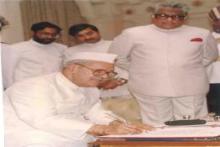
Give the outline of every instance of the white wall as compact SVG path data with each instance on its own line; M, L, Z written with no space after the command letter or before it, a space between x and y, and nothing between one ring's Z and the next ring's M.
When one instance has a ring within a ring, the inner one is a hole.
M0 15L4 17L8 20L10 24L2 30L1 34L2 38L2 42L10 43L14 43L17 42L22 41L24 37L23 35L23 31L21 17L20 9L19 4L19 0L0 0Z
M149 6L153 6L157 2L159 2L159 0L100 0L75 0L79 7L82 15L88 22L96 25L100 30L103 38L108 39L112 39L116 35L121 32L122 29L132 26L149 24L150 20L150 15L152 14L146 11ZM13 43L18 42L24 40L23 30L21 18L21 14L19 4L19 0L0 0L0 15L4 16L11 23L8 27L3 30L2 35L2 41L9 43ZM192 5L194 0L181 0L191 6L192 10L190 15L189 24L210 29L207 13L213 7L220 4L220 0L200 0L203 2L202 5L197 7ZM129 10L133 12L130 14L125 12ZM169 1L167 0L160 0L161 1Z

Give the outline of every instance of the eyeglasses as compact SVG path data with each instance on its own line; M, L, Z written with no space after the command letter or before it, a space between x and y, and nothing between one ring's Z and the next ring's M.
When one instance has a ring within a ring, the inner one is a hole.
M114 78L118 73L113 71L108 72L108 71L101 69L94 69L87 66L83 64L75 63L76 64L81 66L91 71L92 71L93 75L99 77L103 77L101 76L107 75L109 79L110 78Z
M164 20L168 20L166 19L171 18L173 20L184 20L185 19L185 15L172 15L162 14L159 13L154 15L155 17L156 18L163 19Z

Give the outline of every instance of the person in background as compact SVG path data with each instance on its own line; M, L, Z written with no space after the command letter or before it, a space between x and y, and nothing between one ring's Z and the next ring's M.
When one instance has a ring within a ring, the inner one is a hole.
M5 65L4 67L5 63L5 60L2 60L6 58L2 57L3 53L2 52L7 50L8 49L10 48L5 44L1 42L0 43L0 63L1 61L0 66L0 98L4 97L3 96L3 90L5 83L5 81L3 81L4 72L3 72ZM3 102L1 98L0 105L0 135L1 141L0 146L4 146L4 129L3 108ZM9 24L7 20L2 16L0 16L0 41L2 36L2 34L1 33L3 28Z
M58 43L54 42L60 37L61 28L58 26L49 22L39 22L37 23L36 23L31 26L31 30L33 34L31 39L27 41L16 43L11 46L13 50L15 56L12 61L8 61L11 62L9 67L8 68L12 70L7 72L10 73L14 73L9 78L11 82L7 85L9 86L13 83L19 81L21 81L27 78L38 76L45 74L47 74L58 71L60 70L62 62L62 58L64 50L67 48L65 45Z
M166 3L161 3L156 6L154 14L152 16L152 24L145 26L140 26L126 29L118 36L114 39L109 51L110 53L114 53L119 55L117 62L119 66L128 67L129 73L129 89L136 98L140 106L142 119L144 123L153 124L160 124L166 121L183 119L187 115L191 119L207 117L207 107L206 96L209 86L208 79L205 68L217 58L217 45L215 40L211 33L206 29L184 25L188 16L188 7L184 4L176 2L168 2ZM129 62L130 66L127 66L127 62Z
M9 80L11 79L8 79L8 78L11 73L6 71L8 70L7 66L10 65L10 61L13 57L13 53L11 48L10 48L8 44L1 42L0 46L1 48L1 68L2 72L1 70L2 75L3 89L7 88L8 86ZM7 20L2 16L0 16L0 30L2 33L2 29L9 24ZM0 39L2 42L2 36L1 34L1 39Z
M220 58L218 58L218 60L210 65L209 65L207 69L209 77L210 83L210 89L208 93L207 97L209 112L212 112L216 114L216 115L220 115ZM220 6L219 6L212 8L209 13L209 18L210 18L213 31L213 33L212 33L216 40L218 44L218 55L219 57L220 49Z
M136 124L128 124L121 118L109 111L104 110L100 104L99 91L96 87L101 82L110 78L114 78L116 74L114 71L114 62L117 55L104 53L83 52L74 54L67 59L65 59L63 68L60 72L28 79L24 81L16 83L6 90L5 95L5 104L4 109L5 115L5 147L27 147L31 146L48 147L86 147L88 142L93 140L95 136L114 134L128 134L139 133L153 129L151 126L142 123Z

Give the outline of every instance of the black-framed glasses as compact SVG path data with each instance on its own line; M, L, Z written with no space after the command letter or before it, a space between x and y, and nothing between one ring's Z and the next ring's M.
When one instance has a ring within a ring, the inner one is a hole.
M159 14L154 14L155 18L163 19L164 20L168 20L166 19L171 18L173 20L184 20L186 16L184 15L170 15L162 13L157 13Z
M114 78L118 73L113 71L110 71L110 72L103 69L94 69L87 66L83 64L77 63L74 64L79 65L91 71L92 71L93 75L99 77L103 77L101 76L107 75L109 79L110 78Z

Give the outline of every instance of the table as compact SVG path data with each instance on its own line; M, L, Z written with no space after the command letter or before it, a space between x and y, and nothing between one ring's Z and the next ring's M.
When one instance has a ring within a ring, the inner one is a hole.
M220 147L220 141L186 141L182 142L166 141L132 141L114 140L110 141L112 140L104 141L106 140L101 141L97 140L97 141L90 143L89 142L89 147Z
M89 147L220 147L220 126L219 122L209 122L203 125L199 125L193 126L195 125L181 126L171 126L160 127L154 131L141 134L120 135L116 135L100 136L97 140L97 141L89 143Z

